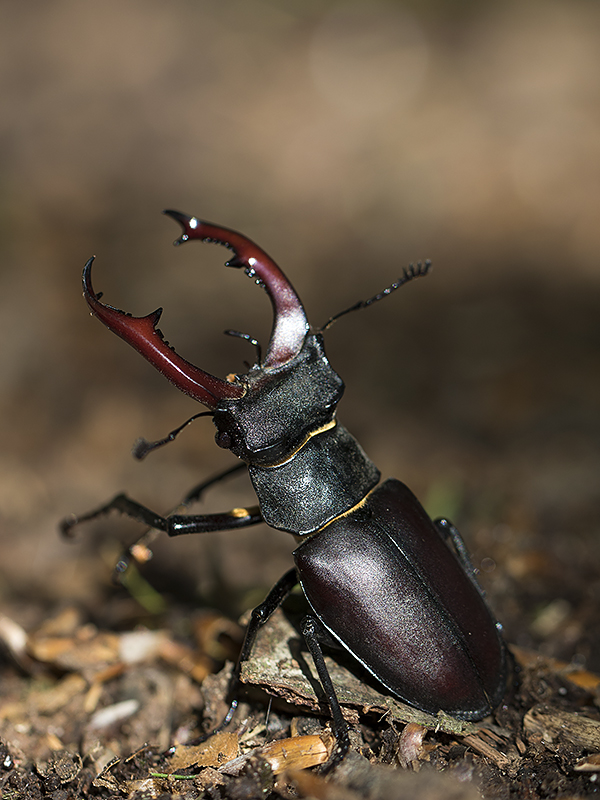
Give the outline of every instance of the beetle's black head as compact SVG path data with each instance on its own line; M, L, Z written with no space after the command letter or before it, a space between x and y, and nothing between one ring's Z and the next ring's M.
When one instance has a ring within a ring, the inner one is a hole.
M239 382L247 388L242 398L227 398L220 402L214 413L214 422L218 429L216 437L217 444L230 450L249 463L262 466L274 465L286 460L315 432L332 422L336 407L344 391L343 381L331 367L324 352L322 336L308 333L299 353L282 368L270 371L256 365L247 375L238 376Z
M211 409L217 429L216 442L249 463L266 466L284 462L314 433L331 423L344 388L343 382L331 367L325 355L321 335L310 333L304 309L293 287L281 270L263 250L241 234L174 211L165 211L182 225L183 235L174 243L179 244L193 238L224 245L235 254L225 265L244 269L247 274L266 289L274 309L274 323L265 358L245 375L237 375L225 381L207 373L180 357L164 340L161 332L156 328L162 308L144 317L135 317L100 302L100 295L95 294L91 281L92 258L86 265L83 276L84 295L92 312L108 327L137 350L178 388Z

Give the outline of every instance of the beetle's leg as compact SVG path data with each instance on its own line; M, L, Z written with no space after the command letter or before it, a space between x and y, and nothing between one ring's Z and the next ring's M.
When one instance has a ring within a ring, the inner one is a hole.
M106 504L83 515L72 515L60 522L59 529L63 534L69 536L74 527L84 522L90 521L106 514L114 509L132 518L145 523L153 529L168 532L168 525L165 520L170 516L161 517L135 501L131 500L124 494L119 494ZM189 505L200 500L201 496L207 489L233 474L247 467L245 463L239 463L225 471L202 482L191 489L185 496L175 510ZM211 531L222 529L210 527ZM235 523L232 527L238 527ZM176 532L170 535L178 535Z
M237 695L239 691L241 670L244 663L249 659L260 628L267 622L274 612L283 602L298 582L296 571L294 567L282 576L269 593L263 602L253 610L251 615L238 661L232 675L228 693L231 698L230 707L223 721L216 730L220 731L228 725L233 717L238 705L238 699Z
M230 530L247 527L262 522L263 518L258 506L254 506L246 508L235 508L227 512L202 515L172 515L163 519L167 526L164 530L172 537L185 534L202 533Z
M167 516L172 516L178 511L187 507L193 503L198 502L205 491L212 486L220 482L231 475L247 468L246 464L242 462L198 484L188 492L178 506L173 509ZM146 561L146 550L153 540L156 538L157 530L153 528L149 528L129 549L132 554L136 552L136 559L137 561L141 554ZM196 532L192 530L180 530L179 533L189 533ZM127 558L120 565L119 569L122 569L127 562ZM238 519L241 515L238 512ZM196 531L197 532L207 532L205 531ZM173 533L170 535L178 535Z
M259 631L285 599L298 582L296 570L293 568L283 575L262 603L253 610L238 661L231 678L229 694L232 698L230 707L223 721L215 731L221 731L230 723L238 706L238 694L240 683L240 677L243 664L249 659ZM301 630L316 667L319 678L329 704L333 720L333 726L336 743L336 748L327 766L328 771L344 758L350 747L347 727L323 655L320 642L321 628L320 623L313 616L307 616L302 621Z
M479 592L482 598L486 599L486 593L480 585L477 578L478 570L474 567L467 548L461 535L457 528L446 518L440 518L433 521L436 527L446 541L450 539L461 564L465 572ZM499 632L502 632L503 628L502 624L496 620L495 624ZM510 660L513 657L507 647L503 647Z
M327 772L344 759L348 752L350 745L347 725L342 713L341 709L323 654L319 637L322 625L313 616L306 616L302 622L301 629L305 640L316 667L319 678L330 707L333 723L333 730L336 742L336 747L326 767Z
M161 516L123 494L119 494L108 503L99 508L80 516L72 516L62 521L60 528L63 534L70 535L72 528L81 523L93 520L114 510L143 523L154 529L166 532L170 536L174 536L192 533L203 533L240 528L256 524L262 521L262 516L257 506L241 509L233 509L229 512L203 515L195 515L189 516L181 515Z
M180 503L181 506L186 506L199 501L202 495L207 489L228 477L248 467L243 461L234 466L202 482L191 489Z
M114 509L153 528L164 531L166 530L165 519L144 506L130 499L125 494L120 493L107 503L100 507L82 515L73 515L61 521L59 528L63 535L71 537L73 528L82 523L90 521L107 514Z
M439 518L434 521L435 526L446 541L450 540L457 556L465 572L482 596L485 597L485 593L479 584L477 577L478 572L472 562L469 552L461 535L457 528L446 518Z

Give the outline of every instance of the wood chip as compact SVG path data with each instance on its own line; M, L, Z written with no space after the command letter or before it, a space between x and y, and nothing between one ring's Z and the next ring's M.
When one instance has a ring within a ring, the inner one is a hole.
M496 749L480 731L479 733L465 736L462 739L463 742L474 750L487 758L495 764L500 770L506 770L512 765L513 761L510 757Z
M271 742L258 750L258 755L262 756L270 765L275 776L289 769L296 770L305 769L325 763L328 759L333 745L333 737L327 734L313 735L299 736Z
M600 753L595 753L577 761L574 767L574 771L587 772L600 772Z
M239 753L239 747L238 736L234 733L221 732L213 735L205 742L198 745L177 745L170 759L169 766L169 772L174 773L192 766L198 766L218 768L237 757Z
M524 729L529 738L537 738L547 745L554 745L562 742L569 743L588 751L600 751L600 721L590 718L578 713L569 712L543 705L538 705L531 709L525 716L523 723Z

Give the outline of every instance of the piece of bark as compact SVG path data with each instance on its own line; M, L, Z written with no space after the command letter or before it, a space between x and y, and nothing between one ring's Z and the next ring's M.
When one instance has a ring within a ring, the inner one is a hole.
M313 712L329 714L328 703L323 694L312 659L304 647L298 633L281 610L277 610L259 634L250 660L243 665L241 679L243 683L261 688L293 705L300 706ZM351 672L331 657L326 655L326 662L345 717L350 723L356 723L361 715L373 714L394 721L417 724L427 729L463 736L477 731L477 727L471 723L454 719L442 713L434 716L413 708L379 691Z
M559 708L542 705L538 705L531 709L525 716L523 722L524 729L530 739L537 739L545 744L554 745L565 743L578 747L582 750L595 751L600 751L600 721L585 716L579 713L564 711Z

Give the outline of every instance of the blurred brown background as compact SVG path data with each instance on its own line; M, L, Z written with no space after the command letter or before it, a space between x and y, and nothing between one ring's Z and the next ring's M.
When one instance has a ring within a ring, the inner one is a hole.
M75 600L99 620L115 598L108 576L120 541L133 541L139 527L111 518L82 531L75 544L59 540L55 522L73 510L82 512L122 490L164 512L194 483L233 462L214 445L211 421L199 421L174 444L137 465L128 454L135 437L160 438L198 408L91 317L81 297L80 268L96 253L95 285L110 303L139 315L164 305L161 329L182 355L218 375L240 370L254 354L247 344L223 337L225 327L249 331L266 343L271 321L269 302L239 272L223 269L224 250L195 243L173 251L177 227L159 212L169 206L241 230L265 248L290 275L314 324L391 283L411 260L432 258L434 274L369 310L344 318L326 334L330 358L348 385L339 415L384 472L407 481L434 514L447 514L461 524L510 639L599 668L600 355L600 9L597 2L314 2L236 0L31 0L0 5L0 322L2 333L0 380L0 595L6 610L27 625L45 611ZM284 571L294 542L284 533L257 531L159 543L150 576L165 595L221 605L235 614ZM213 511L250 501L251 491L241 482L224 486L204 507Z

